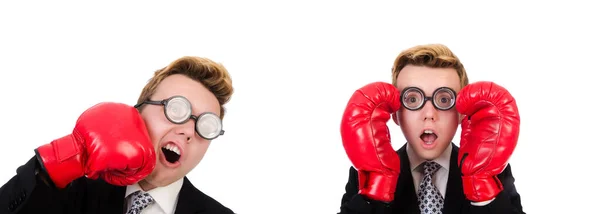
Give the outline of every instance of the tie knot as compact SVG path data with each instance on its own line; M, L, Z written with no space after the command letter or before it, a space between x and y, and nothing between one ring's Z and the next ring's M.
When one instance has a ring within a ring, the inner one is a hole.
M131 208L128 213L139 213L145 208L151 204L154 200L151 195L147 193L140 190L135 192L130 196L132 197L132 201Z
M138 204L142 206L152 203L155 200L146 192L144 192L140 190L141 191L135 191L137 192L133 193L133 199L134 203Z
M441 167L442 166L437 163L432 161L426 161L424 165L424 174L427 175L431 175L435 173Z

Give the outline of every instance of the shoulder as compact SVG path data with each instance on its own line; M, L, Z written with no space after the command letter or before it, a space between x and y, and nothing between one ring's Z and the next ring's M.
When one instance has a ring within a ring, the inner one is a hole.
M401 156L406 156L406 152L408 143L405 143L404 145L397 150L396 149L396 154L397 152L398 156L403 157Z
M498 174L498 178L503 182L507 180L513 182L514 182L514 179L510 163L507 163L505 167L502 171L502 172Z
M233 214L234 212L232 210L221 203L214 198L208 195L196 188L185 176L184 181L182 188L180 192L180 198L179 196L180 203L184 203L188 206L193 207L197 211L204 211L208 213L220 213L229 214L229 213Z

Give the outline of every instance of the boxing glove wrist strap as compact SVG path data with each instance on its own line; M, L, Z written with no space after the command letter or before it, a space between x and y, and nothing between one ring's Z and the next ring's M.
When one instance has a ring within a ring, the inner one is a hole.
M82 158L82 149L74 138L74 135L67 135L63 137L53 141L49 144L38 147L35 151L39 162L42 163L42 168L49 176L56 187L61 188L65 187L74 180L83 176L84 175Z
M391 212L392 202L386 202L374 200L368 198L363 196L364 197L362 197L366 204L367 204L368 208L371 212L368 213L376 213L387 214L391 214Z
M361 190L360 193L365 196L371 199L383 202L389 202L393 201L394 197L395 190L396 188L397 176L387 175L378 174L372 173L369 179L369 183L367 188Z
M35 175L37 178L39 183L40 181L42 182L47 186L52 188L56 188L56 187L53 182L51 182L50 183L51 179L46 171L46 170L42 162L40 161L42 160L37 151L37 148L35 151L36 158Z
M493 199L503 190L503 186L497 177L492 175L470 175L468 176L462 176L464 193L467 198L468 199L473 202L480 202L487 201Z

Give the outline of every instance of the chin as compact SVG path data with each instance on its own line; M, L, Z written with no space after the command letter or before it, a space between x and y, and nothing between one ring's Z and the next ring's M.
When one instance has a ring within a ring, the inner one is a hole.
M411 145L411 146L415 152L420 158L428 160L433 160L441 156L447 146L447 145L438 144L433 148L427 149L423 148L421 143L417 143L416 145Z
M163 185L165 179L164 177L167 173L164 172L164 169L162 169L157 165L154 171L144 179L144 181L153 186L158 187L163 186L162 183Z
M441 152L433 151L422 151L417 154L422 158L428 160L433 160L437 158L441 155Z
M156 174L157 175L153 177L153 184L158 187L162 187L167 186L185 176L179 172L171 170L163 169L164 170Z
M167 178L166 178L152 177L154 178L146 179L146 180L148 183L155 187L163 187L168 185L169 183Z

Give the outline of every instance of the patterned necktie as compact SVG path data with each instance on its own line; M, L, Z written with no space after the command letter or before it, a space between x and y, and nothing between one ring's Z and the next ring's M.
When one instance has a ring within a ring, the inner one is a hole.
M154 200L148 193L140 191L135 191L131 196L133 199L130 210L126 213L129 214L140 214L142 210L154 202Z
M442 214L443 204L444 200L442 196L438 190L433 183L432 175L441 167L439 164L431 161L429 161L424 164L424 177L419 187L418 197L419 203L419 207L421 211L421 214Z

